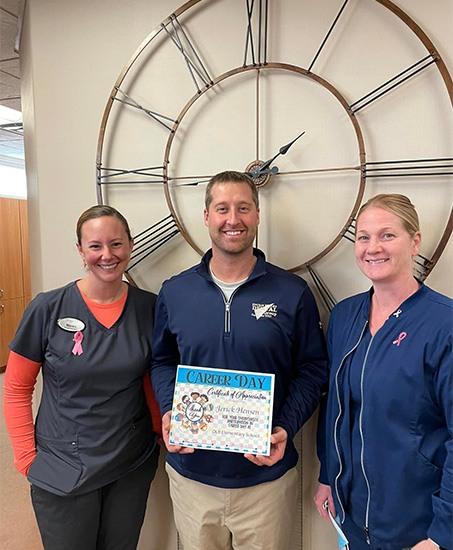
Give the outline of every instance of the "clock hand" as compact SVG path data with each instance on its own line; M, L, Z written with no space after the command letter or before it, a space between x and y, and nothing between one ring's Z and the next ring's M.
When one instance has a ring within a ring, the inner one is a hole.
M258 172L259 174L260 175L264 175L269 173L272 174L276 174L279 172L279 168L277 166L273 166L271 169L267 169L263 170L261 166Z
M273 174L274 175L278 173L282 175L308 174L348 171L360 171L362 167L359 164L354 166L336 167L319 168L300 170L288 171L280 172L277 166L265 170L259 169L259 175ZM202 184L207 184L209 180L214 174L209 175L199 175L177 176L168 177L168 181L172 187L195 186ZM254 177L258 172L258 170L244 172L247 176ZM189 180L189 182L183 182L183 180Z
M277 174L279 171L279 167L275 166L270 169L261 170L263 169L261 168L252 171L246 172L244 173L250 177L255 178L263 175L270 174Z
M167 180L171 185L172 188L176 187L180 187L197 186L201 184L207 184L212 175L208 176L175 176L167 178ZM276 165L270 169L265 170L259 172L259 175L276 174L280 171ZM256 171L249 171L244 173L251 177L256 177ZM195 181L183 182L180 180L193 180Z
M338 167L323 168L319 168L300 170L288 171L284 171L279 174L283 175L308 174L332 172L349 171L360 171L363 167L359 165L354 166Z
M271 164L278 156L286 154L290 148L301 136L305 134L305 131L300 134L293 140L291 142L280 148L276 155L275 155L270 159L266 161L262 164L258 170L253 171L254 177L262 175L268 169Z

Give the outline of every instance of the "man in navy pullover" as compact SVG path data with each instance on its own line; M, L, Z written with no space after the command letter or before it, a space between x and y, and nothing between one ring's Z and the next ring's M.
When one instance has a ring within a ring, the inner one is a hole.
M253 247L259 221L258 192L251 178L239 172L222 172L211 179L206 190L204 218L212 243L212 249L205 254L199 264L165 282L157 300L151 378L162 413L163 435L168 451L166 467L169 477L176 524L184 550L225 550L229 548L252 550L266 548L287 550L290 546L292 525L297 499L297 453L292 440L317 407L327 376L327 366L324 338L314 297L303 279L267 262L263 253ZM275 374L273 418L270 455L266 456L179 447L168 442L177 364Z

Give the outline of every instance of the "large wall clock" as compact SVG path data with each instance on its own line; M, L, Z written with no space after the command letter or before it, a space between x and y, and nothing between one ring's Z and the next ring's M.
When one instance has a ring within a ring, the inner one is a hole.
M358 290L349 276L353 263L354 218L362 201L379 192L399 192L409 195L421 215L424 236L422 252L417 261L418 276L425 279L441 256L452 230L452 78L433 41L397 4L383 0L189 0L153 29L137 48L118 77L109 96L102 119L97 150L97 190L99 202L110 204L121 210L131 223L137 244L127 275L137 284L157 291L164 278L196 262L199 255L209 247L208 235L202 221L203 195L209 177L222 170L230 169L251 172L259 189L262 218L257 245L265 251L269 260L304 276L311 283L326 313L337 300Z

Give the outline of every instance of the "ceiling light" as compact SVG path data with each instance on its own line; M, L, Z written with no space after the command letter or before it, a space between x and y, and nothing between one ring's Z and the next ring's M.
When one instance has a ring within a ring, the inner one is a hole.
M9 124L22 123L22 114L21 112L11 108L0 105L0 126Z

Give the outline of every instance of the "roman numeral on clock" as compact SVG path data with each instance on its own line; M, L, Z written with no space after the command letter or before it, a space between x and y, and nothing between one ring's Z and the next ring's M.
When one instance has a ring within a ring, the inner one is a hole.
M127 272L128 273L135 267L165 244L180 232L172 216L168 215L141 232L134 237L134 246Z
M203 87L208 87L212 85L213 81L205 65L193 42L175 15L169 18L169 24L162 24L162 28L169 36L176 47L183 57L183 58L197 91L200 92Z
M247 64L258 65L267 64L268 17L269 0L246 0L247 23L246 32L245 47L243 63L244 68Z

